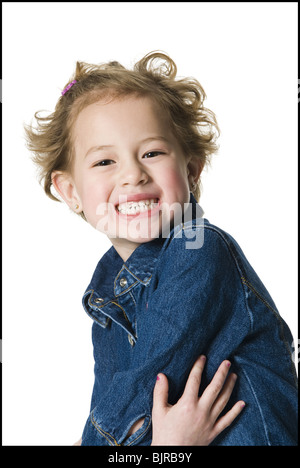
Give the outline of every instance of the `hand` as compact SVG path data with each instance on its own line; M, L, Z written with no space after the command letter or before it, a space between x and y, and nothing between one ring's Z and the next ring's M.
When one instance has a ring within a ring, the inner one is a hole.
M168 382L167 377L163 374L159 374L154 390L152 415L153 429L153 434L152 445L196 445L207 446L227 427L228 427L241 412L246 403L239 401L225 415L218 419L220 414L226 406L234 387L237 376L235 374L231 374L227 377L230 366L230 361L223 361L211 382L206 388L200 398L198 396L202 373L205 365L206 356L200 356L195 363L191 371L185 387L184 393L174 406L168 404Z
M82 440L82 438L79 439L81 440L78 440L75 444L74 442L73 446L81 446Z

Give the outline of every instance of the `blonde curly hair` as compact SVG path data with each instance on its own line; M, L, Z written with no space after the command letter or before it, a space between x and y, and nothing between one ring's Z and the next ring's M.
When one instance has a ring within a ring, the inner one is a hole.
M98 65L89 64L84 62L77 62L75 72L67 84L77 80L58 100L54 112L45 117L39 115L40 111L34 114L37 124L37 128L25 124L25 133L28 149L33 152L33 160L39 170L39 181L43 182L45 193L54 200L59 200L51 191L52 183L51 174L55 171L70 171L72 166L73 152L72 128L77 117L81 110L88 105L98 101L102 97L109 93L116 97L134 94L141 96L148 96L155 100L167 114L172 129L186 156L191 156L200 159L202 169L210 160L210 156L218 150L216 140L219 135L219 129L216 119L215 114L203 105L206 95L200 83L194 78L176 79L177 67L173 60L163 52L157 51L148 54L135 64L132 70L127 69L115 61ZM200 180L192 190L197 201L200 197Z

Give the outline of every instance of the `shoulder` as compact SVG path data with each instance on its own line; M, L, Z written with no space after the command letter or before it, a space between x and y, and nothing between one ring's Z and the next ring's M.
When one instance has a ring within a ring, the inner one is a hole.
M196 259L207 257L211 260L225 257L229 258L233 261L236 261L238 245L234 239L230 235L220 228L211 224L206 218L197 218L190 221L177 225L170 234L169 238L165 242L162 251L162 256L169 256L173 255Z
M211 224L207 219L200 218L176 226L164 243L163 247L157 260L155 269L157 278L177 278L180 282L185 278L202 279L208 282L227 278L231 278L231 282L239 282L245 268L245 263L240 248L233 238L227 233L216 226Z
M230 292L234 287L237 295L240 293L242 285L241 280L241 273L238 262L230 244L231 240L229 235L219 228L210 224L206 219L201 218L177 225L170 235L165 241L156 265L152 283L154 290L160 284L166 291L170 288L186 297L187 290L194 297L195 293L198 296L209 290L214 291L217 295L217 291Z

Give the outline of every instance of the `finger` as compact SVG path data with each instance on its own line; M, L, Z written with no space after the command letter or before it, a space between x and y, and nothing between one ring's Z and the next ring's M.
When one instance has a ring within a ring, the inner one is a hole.
M221 363L211 382L206 388L201 397L199 401L200 404L205 406L209 410L214 403L222 389L228 374L231 363L226 360Z
M184 392L181 398L184 399L190 399L196 401L198 401L199 388L201 383L201 379L204 367L205 367L206 357L202 355L197 359L192 368L189 375L188 379L186 383Z
M152 412L156 414L160 414L163 410L169 407L168 402L168 390L169 388L168 381L167 377L163 374L159 373L157 377L156 383L154 388L153 397L153 408Z
M245 406L245 405L244 401L239 401L232 407L230 411L229 411L215 423L214 430L214 438L230 425L243 410Z
M213 419L216 420L225 407L229 400L231 395L237 379L237 375L235 374L230 374L227 378L225 383L221 391L217 397L211 408L211 414Z

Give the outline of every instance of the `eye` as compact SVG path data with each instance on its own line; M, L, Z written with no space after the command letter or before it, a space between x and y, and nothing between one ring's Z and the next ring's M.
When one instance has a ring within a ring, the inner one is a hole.
M94 165L94 167L98 167L107 166L115 163L114 162L114 161L109 159L105 159L103 160L102 160L98 162Z
M159 155L164 154L163 152L159 151L151 151L149 152L144 154L143 158L149 159L147 158L152 158Z

